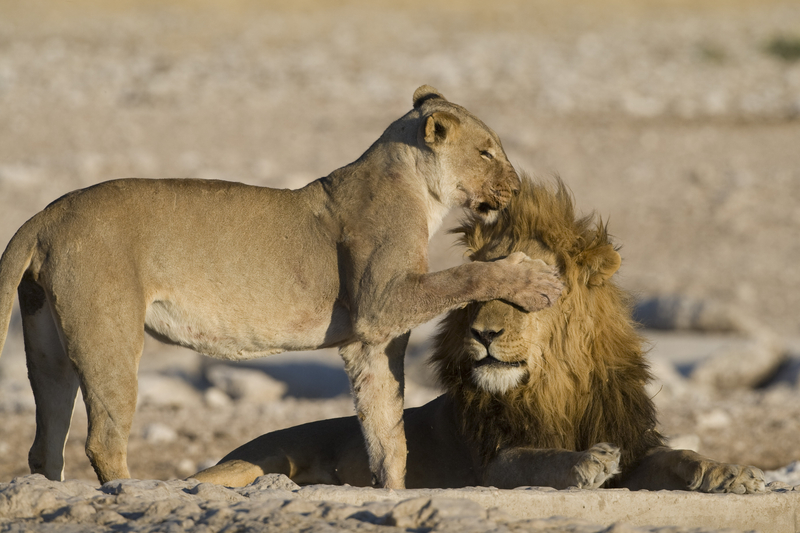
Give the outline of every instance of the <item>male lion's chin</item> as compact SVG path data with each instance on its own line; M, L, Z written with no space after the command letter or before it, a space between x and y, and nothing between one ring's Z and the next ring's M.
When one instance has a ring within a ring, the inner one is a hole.
M464 206L480 218L483 223L487 224L491 224L497 221L500 210L505 207L505 203L499 203L496 201L486 200L482 201L472 197Z
M517 387L523 379L526 372L524 368L495 368L492 365L473 368L471 373L473 381L479 388L491 394L503 394Z
M491 209L483 211L475 211L481 220L485 224L494 224L498 220L499 214L499 210L495 209Z

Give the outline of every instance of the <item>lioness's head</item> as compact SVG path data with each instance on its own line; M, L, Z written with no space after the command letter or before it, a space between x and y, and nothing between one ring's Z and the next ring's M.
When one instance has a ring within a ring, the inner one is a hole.
M511 399L535 390L553 397L588 394L592 381L602 376L615 357L624 357L631 352L639 353L639 338L633 328L626 296L609 279L619 268L621 260L601 221L592 215L576 219L571 195L559 179L554 188L538 184L526 178L522 180L521 190L494 224L488 224L475 216L455 232L463 233L462 241L468 246L472 260L490 261L518 251L557 267L561 273L564 289L559 300L553 306L534 313L527 313L503 301L475 303L449 314L442 323L437 339L433 362L447 391L471 389L475 394L484 394Z
M428 183L431 193L448 207L464 206L487 222L496 219L498 211L506 207L512 196L519 188L519 177L507 158L499 138L495 132L463 107L450 102L434 88L425 85L418 88L413 95L414 116L418 122L416 141L422 152L422 160L433 167Z

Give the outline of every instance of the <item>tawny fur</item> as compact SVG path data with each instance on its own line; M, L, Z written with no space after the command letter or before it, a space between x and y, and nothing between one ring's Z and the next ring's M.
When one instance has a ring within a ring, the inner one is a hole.
M601 441L621 445L623 469L648 449L665 443L656 429L656 410L643 385L650 380L640 337L633 324L628 295L608 280L621 263L603 223L593 215L576 218L571 195L559 179L553 192L526 179L521 194L501 213L498 223L487 225L474 218L458 229L473 261L487 261L520 251L558 266L565 288L561 301L551 309L530 316L515 312L515 319L546 332L536 339L538 350L527 359L524 381L504 394L490 394L469 378L474 360L464 353L464 324L479 311L480 304L452 312L442 322L431 361L441 384L459 407L464 430L480 447L483 461L490 461L498 449L519 446L584 450ZM506 335L514 335L515 328L505 325Z
M403 358L409 329L467 302L506 298L531 311L547 306L558 297L561 285L553 269L520 253L492 263L473 263L440 272L428 273L427 242L449 209L464 206L487 221L508 202L520 184L496 134L466 109L450 102L428 85L414 92L414 108L392 124L358 160L298 190L279 190L220 181L188 180L116 180L67 194L30 219L14 236L0 260L0 348L5 340L15 289L19 289L29 375L37 405L37 431L28 459L32 471L56 480L63 477L63 451L78 386L82 388L88 416L87 454L101 482L127 477L127 442L136 403L138 365L146 331L162 340L225 359L245 359L286 351L338 346L351 382L376 485L403 488L406 456L403 422Z
M543 485L557 488L615 486L649 490L672 489L743 493L764 491L763 474L757 468L713 461L690 451L669 449L656 428L656 411L644 388L650 378L640 337L632 321L628 296L610 280L622 262L602 222L596 216L576 217L571 196L560 180L552 187L523 179L521 190L493 224L474 216L458 230L475 261L493 260L519 251L559 268L565 290L552 307L528 314L510 303L499 301L477 303L452 311L441 324L431 362L446 393L422 407L404 411L409 450L407 483L409 487L450 487L486 485L508 488L524 485ZM284 473L299 483L331 483L368 484L369 469L354 417L312 423L261 436L227 455L218 465L195 475L199 480L225 484L243 483L262 473ZM476 373L486 370L500 376L490 388L492 374L476 381Z

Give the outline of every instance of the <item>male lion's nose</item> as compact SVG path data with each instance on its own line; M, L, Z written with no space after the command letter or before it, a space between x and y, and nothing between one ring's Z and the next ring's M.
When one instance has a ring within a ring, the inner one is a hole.
M471 328L471 332L474 337L483 345L488 349L492 342L498 337L504 333L504 329L494 330L486 330L474 328Z

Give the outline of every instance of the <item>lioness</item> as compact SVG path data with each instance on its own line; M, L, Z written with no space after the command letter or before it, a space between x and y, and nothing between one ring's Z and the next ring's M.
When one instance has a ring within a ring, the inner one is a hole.
M560 283L552 268L521 253L491 262L474 263L435 273L427 273L427 242L449 209L463 205L480 217L492 219L519 187L519 178L506 157L497 135L463 107L449 102L433 88L423 85L413 94L413 109L394 123L358 160L298 190L277 190L221 181L131 179L107 182L65 195L25 223L11 240L0 262L0 348L6 337L15 288L19 287L27 360L36 406L37 433L28 460L32 471L57 480L63 477L63 450L78 386L82 389L89 421L86 451L100 481L129 477L125 453L137 396L137 369L146 331L160 339L223 359L247 359L286 351L338 346L349 375L376 485L397 488L404 486L406 447L403 424L403 356L410 328L467 302L505 299L528 311L540 310L559 297Z
M409 454L407 486L422 488L446 488L481 485L509 488L526 485L592 488L608 486L655 490L670 489L744 493L764 491L763 473L756 468L716 462L691 451L669 449L656 429L656 410L644 387L650 376L643 355L641 338L633 327L627 296L610 279L622 262L600 221L593 217L575 218L571 196L559 180L557 190L524 179L521 191L494 225L475 217L458 229L474 260L490 260L520 251L557 267L565 289L553 307L529 315L504 302L475 303L447 315L436 338L432 362L445 394L422 407L404 411ZM218 465L192 476L199 480L232 486L245 485L264 473L284 473L300 484L313 483L367 485L370 479L367 458L355 417L316 422L264 435L228 454Z

